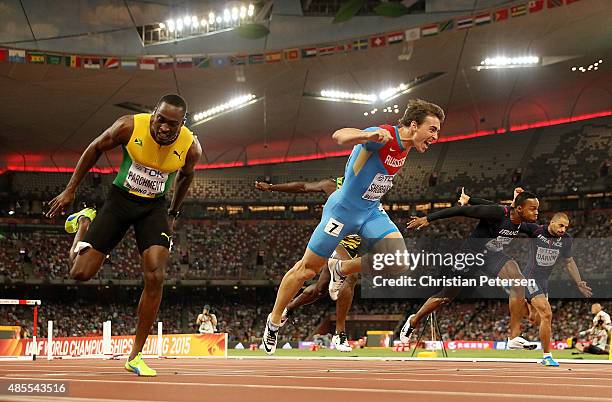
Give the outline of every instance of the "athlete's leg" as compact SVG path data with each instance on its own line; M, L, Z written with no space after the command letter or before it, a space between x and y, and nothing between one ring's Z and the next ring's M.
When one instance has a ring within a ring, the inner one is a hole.
M286 309L290 312L303 305L307 305L312 303L327 295L328 295L328 286L330 278L330 273L328 269L322 269L316 282L310 285L287 305ZM335 256L343 260L347 260L351 258L350 256L343 247L339 245L336 247Z
M398 230L387 234L383 237L384 241L378 241L375 246L376 253L389 254L394 254L398 251L401 255L406 249L406 248L402 234ZM373 254L370 253L364 256L341 262L338 269L339 273L344 276L361 272L363 263L365 267L372 267L372 262ZM391 275L398 275L406 271L408 267L400 263L401 264L393 264L385 266L386 271L384 273Z
M521 324L522 318L529 315L527 304L525 300L525 290L523 286L513 286L510 291L509 300L510 322L510 338L514 338L520 336L521 332ZM502 279L524 279L524 278L516 262L512 260L507 260L497 276Z
M318 255L308 248L307 248L304 255L284 276L279 287L275 303L270 318L272 325L279 325L281 321L281 316L283 311L287 306L291 300L303 286L304 282L316 276L327 261L327 258Z
M552 311L548 300L543 293L530 299L532 307L536 309L540 319L539 336L542 347L544 353L550 353L550 345L552 326Z
M345 332L346 319L352 303L354 295L354 290L358 280L358 274L351 274L346 279L339 293L337 302L336 303L336 333Z
M415 327L425 318L430 314L439 309L442 305L451 303L457 296L462 289L458 287L445 287L438 293L427 300L412 317L410 320L410 326Z
M134 359L138 353L142 351L143 346L146 340L157 315L161 300L163 291L164 273L169 255L169 251L167 247L155 245L145 250L142 255L142 266L144 274L144 288L138 306L138 320L133 348L128 360Z

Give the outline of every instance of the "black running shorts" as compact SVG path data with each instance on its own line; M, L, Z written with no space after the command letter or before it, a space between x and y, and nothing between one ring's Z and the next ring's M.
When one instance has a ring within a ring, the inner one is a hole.
M153 245L157 245L169 248L171 237L166 207L166 201L164 197L153 199L143 198L129 193L112 185L106 201L87 231L82 241L89 243L94 249L107 254L121 241L130 226L134 226L137 245L140 254Z

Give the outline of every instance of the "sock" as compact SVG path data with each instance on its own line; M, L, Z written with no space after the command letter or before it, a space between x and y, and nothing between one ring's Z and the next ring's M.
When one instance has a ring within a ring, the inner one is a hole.
M279 329L279 325L274 324L268 317L267 323L268 327L273 331L278 331Z
M552 354L549 352L547 353L543 353L543 358L547 358L548 357L552 358Z
M341 264L342 266L342 261L340 260L336 263L334 268L337 275L339 275L342 279L346 278L346 275L342 273L342 269Z

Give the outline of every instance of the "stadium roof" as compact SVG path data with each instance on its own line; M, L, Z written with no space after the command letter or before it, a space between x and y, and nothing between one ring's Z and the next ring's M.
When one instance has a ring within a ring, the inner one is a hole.
M0 147L0 166L14 164L53 166L72 166L86 145L121 115L132 112L117 105L128 102L151 106L165 93L178 92L186 98L192 112L201 111L235 96L249 92L266 99L193 128L204 145L206 163L219 163L250 160L276 160L301 155L332 155L342 149L331 142L331 133L342 126L365 127L395 120L400 115L382 113L382 107L398 104L400 108L412 97L428 99L446 107L448 117L441 136L500 129L531 122L612 110L612 79L611 66L612 10L606 1L583 0L575 3L522 16L468 29L455 29L415 41L365 50L278 63L201 69L196 68L152 71L71 69L64 66L0 62ZM408 16L391 20L380 17L359 17L365 28L333 26L330 17L278 17L270 26L270 38L250 41L229 32L218 38L200 40L204 49L236 44L228 52L247 52L278 50L291 46L302 48L323 43L313 32L335 30L342 33L332 37L334 43L350 42L351 37L360 38L422 25L419 21L447 19L447 13L412 18ZM95 24L89 18L99 21L99 30L118 16L115 2L83 2L77 12L60 7L68 2L53 2L37 9L35 1L23 1L30 25L37 30L46 29L59 37L81 29L76 23L63 25L61 15ZM357 92L377 92L384 88L438 71L444 74L381 106L375 115L364 116L373 106L349 103L327 102L303 96L331 88ZM0 42L12 47L59 51L57 41L26 42L28 25L21 21L5 21L18 1L0 0L1 19ZM510 56L533 54L544 57L547 65L535 68L475 71L472 67L486 57L503 53ZM81 42L88 42L93 54L124 54L112 35L61 39L66 51L83 52ZM158 20L166 1L127 1L132 6L153 5L158 8L156 16L136 13L137 20ZM598 70L584 73L570 71L572 66L588 65L600 59L605 60ZM116 163L114 154L100 162L101 167ZM188 50L199 42L195 40L181 46ZM156 49L156 54L170 54L166 47ZM85 7L94 3L99 3L93 11ZM244 74L244 82L237 82L237 75ZM471 15L466 11L455 16ZM101 3L110 3L105 10Z

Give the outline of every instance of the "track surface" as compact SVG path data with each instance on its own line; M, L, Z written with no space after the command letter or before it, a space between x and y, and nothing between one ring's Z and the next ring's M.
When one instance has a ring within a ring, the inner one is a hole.
M533 401L539 400L562 401L612 401L612 376L608 367L596 364L564 364L558 368L542 367L535 363L513 363L426 361L306 360L277 360L265 359L236 359L164 360L148 359L150 365L158 370L157 378L140 378L123 370L123 361L111 360L65 360L0 363L0 380L22 383L37 381L68 383L69 392L66 396L0 395L2 401L164 401L238 401L242 402L279 401L303 402L308 401L395 402L408 400L429 401L475 401L508 400Z

